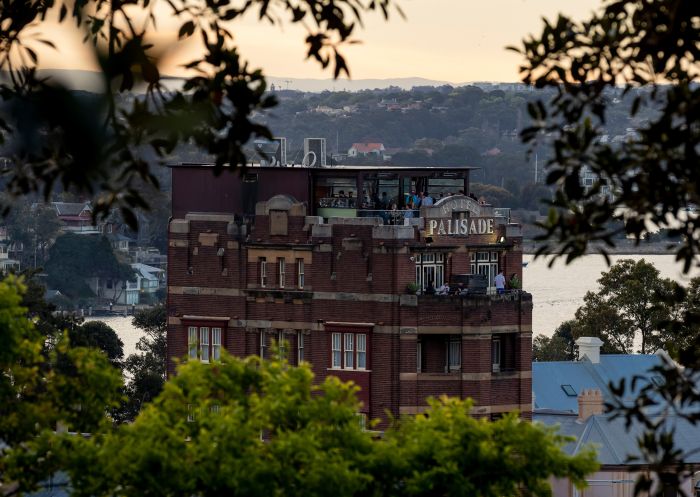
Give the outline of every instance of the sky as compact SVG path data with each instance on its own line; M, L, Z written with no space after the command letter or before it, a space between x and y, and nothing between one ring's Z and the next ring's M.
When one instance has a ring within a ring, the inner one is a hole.
M541 29L543 15L551 19L561 12L578 19L584 19L602 3L597 0L398 0L406 16L404 20L394 12L386 23L377 13L366 18L364 29L358 29L354 38L362 43L346 47L344 53L348 61L353 79L419 77L455 83L482 81L518 81L519 55L504 50L507 45L517 45L522 38ZM256 15L248 15L230 25L242 53L254 67L261 67L269 76L300 78L331 78L330 70L322 71L314 61L305 61L304 28L295 25L271 26L259 22ZM96 69L94 58L80 46L80 37L66 26L53 25L51 34L59 39L59 52L41 50L41 68L72 69ZM197 50L196 43L174 44L179 23L166 21L160 23L159 43L172 49L164 65L164 73L175 74L184 62L189 61Z

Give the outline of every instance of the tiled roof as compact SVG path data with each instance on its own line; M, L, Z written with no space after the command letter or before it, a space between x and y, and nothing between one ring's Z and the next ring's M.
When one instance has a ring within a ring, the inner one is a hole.
M574 437L576 440L566 445L564 449L568 454L573 455L579 453L586 445L593 445L597 453L598 462L602 465L619 466L617 465L641 464L641 461L630 461L630 457L641 458L637 440L644 433L644 426L638 423L633 423L628 430L625 426L625 420L620 418L612 420L608 414L590 416L586 421L578 421L576 415L566 414L541 413L535 412L532 420L549 426L558 425L560 434ZM667 428L675 427L674 440L676 447L681 449L686 455L684 459L686 463L699 464L700 460L700 429L682 418L675 416L669 416L663 426Z
M74 203L72 202L52 202L52 204L56 210L57 214L60 216L78 216L84 210L92 211L89 203L83 202Z
M361 153L368 153L376 151L381 151L383 147L383 143L354 143L351 148L355 149Z
M604 401L610 399L609 382L617 383L623 378L630 380L636 375L644 375L648 377L650 368L662 364L662 358L656 355L622 354L600 355L600 362L596 364L591 363L587 358L579 361L533 362L532 367L533 382L532 382L534 409L549 409L564 412L578 413L578 402L576 396L584 389L596 388L602 392ZM567 395L562 385L570 385L574 392L573 396ZM629 397L634 398L634 392L628 392Z

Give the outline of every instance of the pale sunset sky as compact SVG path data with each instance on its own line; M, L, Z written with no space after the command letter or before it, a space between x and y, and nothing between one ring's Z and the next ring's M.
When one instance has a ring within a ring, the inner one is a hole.
M541 16L552 18L560 11L580 20L602 4L600 0L398 0L406 15L404 20L394 12L387 23L378 14L365 18L365 29L358 29L354 37L363 43L344 48L353 79L419 77L458 83L474 81L517 81L518 55L505 50L505 46L517 44L526 35L541 30ZM331 78L331 71L322 72L316 63L305 60L304 29L298 25L270 26L258 21L257 16L248 14L244 19L229 24L243 55L256 67L261 67L268 76L303 78ZM61 69L91 69L95 67L93 57L81 48L79 36L62 26L52 33L60 38L59 53L42 50L41 67ZM175 74L179 65L189 60L196 44L190 43L175 51L164 68L166 73ZM175 33L180 23L161 22L162 40L169 46L174 45Z

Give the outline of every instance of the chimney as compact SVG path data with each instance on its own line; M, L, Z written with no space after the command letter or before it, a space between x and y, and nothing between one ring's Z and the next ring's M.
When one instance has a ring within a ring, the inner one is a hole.
M601 391L598 389L584 389L578 396L578 421L586 421L591 415L598 415L603 413L603 400Z
M600 348L603 343L598 337L581 337L575 342L579 349L579 360L582 360L585 355L591 363L596 364L600 363Z

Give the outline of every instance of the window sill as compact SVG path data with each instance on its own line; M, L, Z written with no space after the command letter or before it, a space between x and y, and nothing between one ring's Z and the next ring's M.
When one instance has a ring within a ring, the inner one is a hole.
M371 370L367 369L356 369L336 368L327 368L327 371L339 372L343 372L364 373L371 373Z

